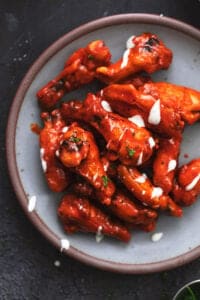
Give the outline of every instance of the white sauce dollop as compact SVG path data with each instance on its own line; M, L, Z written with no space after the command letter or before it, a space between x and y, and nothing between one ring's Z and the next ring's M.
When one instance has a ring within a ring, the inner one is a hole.
M94 183L98 177L98 172L96 172L93 176L92 180L93 180Z
M192 190L198 182L200 178L200 174L198 174L193 180L192 182L185 187L185 190L188 191Z
M158 242L163 236L163 232L157 232L159 233L154 233L151 238L152 241L154 242Z
M169 141L171 144L174 144L174 141L172 137Z
M135 46L135 42L134 44L133 39L135 38L134 34L133 36L130 36L127 41L126 44L126 48L129 49L136 47Z
M156 144L153 138L151 136L148 140L151 150L155 145Z
M135 179L136 182L140 183L144 183L145 182L147 177L146 174L144 174L140 176Z
M69 240L65 239L61 239L60 241L61 245L60 251L62 252L64 249L67 250L70 248L70 244Z
M176 167L177 163L176 160L170 160L168 164L168 170L166 171L170 172L173 171Z
M104 235L102 233L102 228L103 230L102 226L99 226L96 234L96 242L99 243L101 242L104 237Z
M62 133L64 133L68 131L69 127L67 126L66 126L62 128Z
M149 113L148 120L149 124L158 125L160 123L161 119L160 104L160 100L157 100L153 105L151 108L150 112Z
M57 259L54 263L55 268L56 267L60 267L61 266L61 262L58 260Z
M141 165L143 160L143 152L141 152L138 158L137 165Z
M37 199L35 195L34 195L30 197L28 197L28 211L31 212L35 210Z
M145 124L143 119L141 115L137 115L133 116L127 119L139 127L145 127Z
M47 171L47 163L44 159L44 148L41 148L40 151L40 156L42 168L44 173Z
M112 112L112 109L110 105L106 100L102 100L101 104L105 111L110 112Z
M160 197L163 193L163 192L162 188L158 187L154 187L152 191L151 198Z
M130 49L129 49L125 50L125 51L123 55L122 62L120 68L122 68L126 67L128 63L128 59L130 51Z

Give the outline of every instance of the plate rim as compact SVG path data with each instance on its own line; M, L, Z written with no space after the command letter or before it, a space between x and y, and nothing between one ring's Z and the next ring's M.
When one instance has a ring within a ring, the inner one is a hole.
M61 249L60 244L60 240L56 234L47 226L35 211L31 213L27 211L27 196L24 190L17 167L15 145L15 136L17 121L21 106L24 100L24 97L32 82L42 67L46 64L48 60L60 50L83 35L102 28L116 25L140 23L158 25L173 29L183 33L200 41L200 30L188 24L178 20L160 15L150 14L132 13L130 14L121 14L113 15L97 19L84 24L70 31L59 38L44 51L40 55L31 66L25 75L18 88L10 108L6 131L6 156L8 169L12 185L19 202L28 218L44 237L53 244L56 248ZM200 256L200 245L193 249L176 257L152 263L135 264L114 262L101 259L82 252L71 246L68 250L63 250L64 253L88 265L101 269L118 273L135 274L144 274L165 271L188 263Z

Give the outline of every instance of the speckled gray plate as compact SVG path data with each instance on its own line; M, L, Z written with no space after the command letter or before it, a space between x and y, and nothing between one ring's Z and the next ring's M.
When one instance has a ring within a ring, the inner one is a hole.
M85 234L66 235L63 230L58 220L56 210L61 195L55 194L49 191L44 179L40 162L39 153L38 137L30 131L30 123L39 122L39 110L35 95L37 90L61 70L66 59L74 50L85 45L90 41L96 39L103 39L110 48L113 56L113 62L123 54L127 37L149 31L158 34L172 50L174 55L173 63L168 71L161 71L153 76L158 80L167 80L174 83L189 86L196 89L200 88L200 32L192 27L175 20L159 16L139 14L130 14L107 17L84 25L63 36L45 51L33 65L27 73L18 90L10 112L7 130L7 154L9 171L13 185L19 200L24 210L35 225L56 247L61 248L61 239L69 239L71 247L63 252L81 261L97 267L118 272L131 273L147 273L164 270L181 265L194 259L200 255L200 219L199 215L200 207L200 202L184 210L183 218L179 219L164 215L160 218L155 232L163 232L163 238L157 243L151 242L151 234L140 232L133 233L130 243L126 244L106 238L101 243L97 244L93 235ZM188 159L200 156L200 141L199 137L200 123L185 130L180 159L180 164L185 163L184 153L190 154ZM64 98L69 99L75 96L83 98L87 90L95 89L93 85L70 94ZM28 213L28 196L37 196L36 210Z

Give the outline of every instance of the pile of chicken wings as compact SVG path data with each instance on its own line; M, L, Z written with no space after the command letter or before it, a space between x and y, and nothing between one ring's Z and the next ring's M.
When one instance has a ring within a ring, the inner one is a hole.
M172 61L172 52L157 35L150 33L144 33L138 36L131 36L126 43L126 49L119 60L112 64L110 50L102 40L91 41L86 47L76 50L67 60L62 71L36 93L41 112L41 118L44 124L39 133L41 162L46 180L51 191L58 192L65 191L65 195L61 200L58 209L58 215L67 233L73 233L79 231L96 233L110 236L126 242L130 240L132 229L148 231L154 230L160 211L167 211L173 216L182 217L182 206L188 206L195 202L200 191L200 159L196 159L183 166L178 167L178 160L183 130L186 125L191 125L200 119L200 92L181 86L165 82L153 82L149 75L159 70L168 68ZM94 93L88 93L83 101L75 99L65 102L59 101L69 92L94 81L101 81L102 88Z

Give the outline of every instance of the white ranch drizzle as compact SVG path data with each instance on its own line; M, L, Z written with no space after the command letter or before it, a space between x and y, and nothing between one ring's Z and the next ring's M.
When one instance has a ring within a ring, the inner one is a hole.
M106 145L106 148L109 149L110 145L112 142L111 138Z
M80 65L79 70L83 70L82 71L86 70L86 67L84 65Z
M109 123L110 129L110 131L114 131L112 130L117 127L116 126L110 119L109 121L109 117L110 118L107 114L104 119L105 120L107 120L107 118Z
M112 112L112 109L110 105L106 100L102 100L101 104L105 111L110 112Z
M58 158L60 154L59 150L55 150L57 151L55 153Z
M79 207L80 211L81 210L83 209L83 205L80 204Z
M135 35L133 35L129 37L126 43L126 48L129 49L136 47L135 46L135 42L134 44L133 40L135 37Z
M151 193L151 198L160 197L163 193L163 192L162 188L158 187L153 187L152 194Z
M127 119L139 127L145 127L145 124L143 119L141 115L137 115L133 116Z
M166 171L170 172L173 171L176 167L177 163L176 160L170 160L168 164L168 170Z
M172 137L169 141L171 144L174 144L174 141Z
M57 261L54 261L54 266L56 267L60 267L61 266L61 262L59 260L55 260Z
M28 197L28 211L31 212L35 210L37 199L35 195L34 195L30 197Z
M44 159L44 152L45 152L44 148L41 148L40 151L40 156L42 168L44 173L47 171L47 163Z
M121 141L124 136L125 132L126 134L127 129L126 127L123 131L122 129L122 132L118 139L118 141Z
M148 140L151 150L155 145L156 144L153 138L151 136Z
M105 164L104 163L103 168L106 173L108 170L108 166L110 165L106 164Z
M94 183L98 177L98 172L96 172L93 176L92 180L93 180Z
M151 108L150 112L149 113L148 120L149 124L158 125L160 123L161 119L160 104L160 100L157 100L153 105Z
M128 58L130 51L130 49L129 49L125 50L125 51L123 55L122 62L120 68L123 68L127 66L128 62Z
M61 239L60 241L61 245L60 249L61 253L64 249L67 250L70 248L70 244L69 240L65 239Z
M185 187L185 190L188 191L192 190L198 182L200 178L200 174L198 174L193 180L192 182Z
M143 152L141 152L138 158L137 165L141 165L142 164L143 156Z
M140 183L144 183L145 182L147 177L146 174L144 174L140 176L135 179L136 182Z
M96 237L96 242L99 243L101 242L104 237L104 234L103 236L102 231L103 227L101 226L99 226L97 230Z
M154 233L151 238L152 242L158 242L163 236L163 232L157 232L159 233Z
M68 131L69 127L67 126L66 126L62 128L62 133L64 133Z

